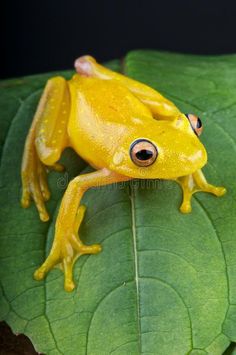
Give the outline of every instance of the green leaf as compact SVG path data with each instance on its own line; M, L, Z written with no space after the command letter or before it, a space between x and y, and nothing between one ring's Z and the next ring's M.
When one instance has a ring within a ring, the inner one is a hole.
M3 144L1 171L1 190L0 270L1 290L0 317L7 321L16 334L22 332L30 337L37 351L52 355L58 354L75 355L119 355L142 354L179 355L222 354L231 341L236 341L236 188L234 172L236 147L235 139L236 135L236 55L204 57L145 51L130 52L124 62L124 70L127 75L144 82L157 89L177 104L183 112L194 112L202 118L205 128L202 139L208 151L209 161L204 171L208 180L214 184L226 186L228 191L226 197L218 198L202 193L194 194L192 214L182 215L178 210L181 199L181 191L174 182L166 181L145 182L137 181L121 186L114 185L90 190L85 194L84 201L88 208L86 216L81 228L81 237L85 243L102 243L103 251L99 255L80 257L75 268L75 279L78 286L73 293L66 293L63 289L63 274L57 269L51 271L45 282L33 281L32 273L43 260L51 245L56 212L68 181L84 168L84 163L70 151L65 152L63 159L67 168L67 174L51 173L49 178L53 197L48 205L53 219L49 224L40 222L34 206L27 210L20 208L20 165L24 141L43 86L49 74L2 82L1 88L1 140Z

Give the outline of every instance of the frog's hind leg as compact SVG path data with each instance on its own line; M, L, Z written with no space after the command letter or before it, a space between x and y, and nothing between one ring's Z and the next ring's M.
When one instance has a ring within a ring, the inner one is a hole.
M176 106L157 91L150 87L140 82L130 78L122 74L113 71L97 63L93 57L89 56L83 56L75 60L75 68L78 74L85 76L89 76L99 78L103 80L115 80L119 84L124 86L146 106L149 108L155 119L173 120L180 116L181 113Z
M70 99L68 85L65 79L61 77L54 77L48 81L41 98L31 125L26 141L24 149L21 171L22 185L22 194L21 203L24 208L29 207L31 197L35 203L42 221L47 221L49 218L45 205L45 203L50 197L47 181L47 172L46 167L51 167L58 171L62 171L62 166L57 163L60 157L62 152L67 145L67 125L70 107Z
M178 178L177 177L177 182L179 183L182 188L183 192L183 200L181 205L180 210L183 213L190 213L191 211L191 199L193 194L200 191L214 194L216 196L221 196L225 194L227 190L223 187L217 187L208 183L205 178L201 170L199 169L194 173L190 175Z

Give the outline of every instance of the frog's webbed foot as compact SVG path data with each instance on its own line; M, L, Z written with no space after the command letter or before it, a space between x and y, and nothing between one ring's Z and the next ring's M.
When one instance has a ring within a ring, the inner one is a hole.
M50 196L50 193L47 182L47 174L46 167L39 159L37 155L36 151L34 147L32 147L29 153L23 163L22 170L22 192L21 205L25 208L29 207L31 198L33 199L35 203L41 219L43 221L47 221L49 218L49 216L45 206L45 201L49 200Z
M37 209L39 213L40 219L43 221L48 221L49 217L48 213L45 206L45 202L50 199L50 193L47 181L47 173L49 168L58 171L62 171L65 169L61 164L57 163L49 167L45 166L38 157L35 147L31 146L28 150L23 161L21 174L22 178L22 191L21 204L23 208L28 208L30 204L31 199L33 199L35 203Z
M55 237L52 248L49 255L43 264L35 272L33 277L37 280L42 280L51 269L56 265L60 264L63 270L64 274L64 287L66 291L72 291L75 286L73 279L73 266L78 257L85 254L98 254L101 250L101 246L97 244L92 245L88 246L83 244L78 235L78 230L81 223L83 219L85 211L85 206L81 205L78 210L77 216L73 228L66 231L59 227L56 232Z
M208 183L205 178L201 170L197 170L196 172L190 175L178 178L177 177L177 182L179 183L182 188L183 192L183 200L181 205L180 210L183 213L190 213L191 211L191 199L193 194L200 191L214 194L216 196L221 196L225 194L227 190L223 187L217 187Z

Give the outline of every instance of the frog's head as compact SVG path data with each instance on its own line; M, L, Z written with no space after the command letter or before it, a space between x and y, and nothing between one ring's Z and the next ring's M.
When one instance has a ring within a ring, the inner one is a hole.
M156 178L169 179L191 174L205 165L207 161L207 154L205 148L198 138L202 131L202 124L200 119L196 116L192 114L186 115L182 114L172 121L164 121L152 120L145 124L142 123L134 125L130 128L128 137L125 135L120 142L113 156L112 168L122 174L135 178L144 178L152 179Z

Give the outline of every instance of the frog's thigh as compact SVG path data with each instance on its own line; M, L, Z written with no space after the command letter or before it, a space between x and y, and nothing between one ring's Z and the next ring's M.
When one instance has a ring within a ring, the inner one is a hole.
M78 58L75 62L75 66L77 73L86 76L90 76L99 78L105 80L116 80L120 84L126 87L130 91L144 104L149 108L153 115L157 119L165 119L172 120L181 114L177 107L170 101L164 97L157 91L150 87L142 83L119 73L113 71L97 63L95 59L90 56L85 56Z
M67 82L63 77L54 77L48 81L36 113L37 117L37 122L35 134L35 144L38 155L41 161L46 165L53 165L58 161L63 150L68 144L67 129L70 107L70 94Z

